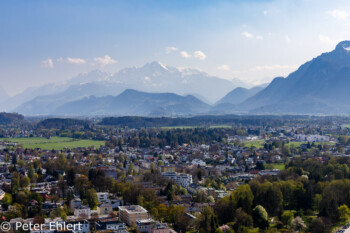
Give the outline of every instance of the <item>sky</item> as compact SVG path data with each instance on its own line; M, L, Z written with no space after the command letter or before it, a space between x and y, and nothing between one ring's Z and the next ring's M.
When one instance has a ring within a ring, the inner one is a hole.
M344 0L208 0L117 0L113 1L103 0L89 1L89 0L23 1L0 1L0 84L10 95L14 95L29 87L67 80L79 74L97 69L114 73L126 67L141 66L148 62L157 61L170 66L195 68L216 76L227 79L237 78L247 83L256 85L269 82L276 76L286 76L302 64L324 52L333 50L337 43L350 38L350 1Z

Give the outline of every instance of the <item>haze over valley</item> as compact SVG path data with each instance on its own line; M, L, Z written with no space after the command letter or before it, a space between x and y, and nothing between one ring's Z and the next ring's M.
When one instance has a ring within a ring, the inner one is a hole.
M304 64L285 78L277 77L270 83L253 87L237 79L228 80L213 76L199 70L188 68L176 68L155 61L140 67L125 68L115 74L95 70L88 73L81 74L65 82L49 84L35 88L30 88L15 96L9 97L4 89L1 93L1 110L6 111L12 111L31 116L49 115L66 116L102 116L109 115L122 116L126 115L149 116L188 116L210 114L304 114L350 114L350 105L346 99L350 98L348 88L350 84L350 41L344 41L339 43L333 51L324 53Z

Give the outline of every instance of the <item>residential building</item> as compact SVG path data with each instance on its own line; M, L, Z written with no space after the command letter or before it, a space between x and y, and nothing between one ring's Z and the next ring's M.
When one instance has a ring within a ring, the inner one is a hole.
M168 172L165 172L161 173L162 176L175 181L175 182L183 187L188 187L192 182L192 175L186 174L186 173Z
M101 203L108 202L109 200L108 192L98 192L97 194L98 202Z
M86 218L90 218L91 216L91 211L89 207L87 206L81 205L81 206L74 209L74 215L75 217Z
M66 224L71 224L74 228L73 232L76 233L89 233L90 231L90 226L89 221L85 220L79 220L75 221L74 220L70 221L66 221Z
M76 208L79 208L82 204L82 202L80 198L76 197L70 201L70 207L72 210Z
M5 193L1 188L0 191L0 200L2 200L4 198L5 194Z
M97 213L100 215L105 215L110 214L113 210L112 205L108 203L101 203L103 204L99 204L97 207Z
M138 205L132 205L128 206L119 206L119 216L120 220L130 226L135 226L137 220L144 219L148 218L148 211L142 207Z
M151 218L147 218L149 219L141 219L136 221L136 227L137 227L139 232L146 232L148 233L153 225L155 224L155 220Z
M149 231L149 233L171 233L172 231L172 229L166 224L168 223L161 223L157 222L157 223L153 225Z
M102 219L98 221L95 222L95 230L118 230L116 231L122 230L126 230L126 224L120 221L116 218L110 218L108 219Z

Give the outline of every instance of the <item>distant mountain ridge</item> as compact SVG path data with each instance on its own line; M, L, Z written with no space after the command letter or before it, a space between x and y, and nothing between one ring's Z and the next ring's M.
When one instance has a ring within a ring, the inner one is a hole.
M350 97L350 41L344 41L339 43L333 51L323 54L300 66L298 70L292 73L286 78L275 78L266 88L247 100L235 107L235 111L245 111L250 113L301 114L350 114L350 102L348 101Z
M217 102L215 104L211 109L210 112L212 114L228 114L236 112L234 111L237 105L243 102L249 98L249 97L253 96L260 91L263 90L266 85L260 85L262 86L257 86L249 89L241 87L236 88L230 92Z
M225 104L227 103L232 104L239 104L241 103L250 97L253 96L260 91L264 89L264 87L262 86L258 86L249 89L241 87L238 87L233 90L226 95L217 102L216 105Z
M53 115L110 115L123 116L127 115L138 116L169 116L190 115L204 113L210 109L210 105L204 103L191 95L183 96L171 93L149 93L128 89L117 96L112 96L98 97L92 96L84 98L80 100L69 102L59 107L52 112Z
M168 116L207 114L306 114L310 115L321 114L329 115L350 114L350 51L350 41L342 41L332 52L324 53L300 66L297 70L285 78L277 77L266 87L262 89L257 87L252 89L238 88L230 81L213 77L197 70L189 69L180 69L153 62L138 68L127 68L114 75L101 72L84 74L71 81L72 85L66 84L55 89L53 86L41 87L44 95L33 99L16 108L17 112L27 115L105 115ZM208 105L194 96L200 96L211 100L223 93L229 93L213 106ZM194 94L184 96L187 92ZM51 95L46 95L52 89Z
M100 97L110 95L115 96L127 89L133 89L145 92L168 93L175 93L179 95L185 95L190 93L196 96L201 96L213 103L222 96L222 93L226 93L238 86L247 86L238 80L234 82L212 76L198 70L186 68L177 68L164 65L158 62L146 63L143 67L138 67L126 68L113 75L99 71L93 71L89 73L82 74L60 85L46 85L37 89L36 93L41 93L40 96L31 97L34 91L28 90L21 94L9 100L7 106L17 106L14 111L27 115L46 115L50 114L58 107L63 104L90 96Z

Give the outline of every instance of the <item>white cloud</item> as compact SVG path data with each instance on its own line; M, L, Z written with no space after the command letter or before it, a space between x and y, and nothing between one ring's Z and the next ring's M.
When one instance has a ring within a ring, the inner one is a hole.
M170 53L178 50L178 48L174 47L166 47L165 50L168 55Z
M243 34L242 35L246 37L247 38L251 38L254 36L252 34L246 31L245 31L241 33Z
M118 61L113 59L108 55L103 56L105 57L98 57L94 58L94 62L95 61L97 65L103 66L110 65L117 63Z
M198 50L198 51L193 52L193 54L191 54L186 51L181 51L180 54L183 58L189 59L190 58L194 58L200 60L205 60L207 56L201 51Z
M72 58L68 57L67 60L68 63L75 64L83 64L87 62L83 59L79 58Z
M54 64L53 66L53 61L50 57L49 59L41 61L41 66L40 64L41 68L53 68Z
M328 14L335 18L336 19L345 21L346 19L347 21L348 16L349 16L347 12L346 11L338 10L331 10L333 11L328 11L327 14Z
M180 54L182 57L186 58L190 58L193 56L185 51L181 51Z
M216 68L219 70L226 71L230 70L230 66L225 64L221 65Z
M193 53L193 57L198 59L201 60L205 60L206 59L206 55L201 51L196 51Z
M294 65L280 65L276 64L274 65L269 65L261 66L257 66L253 69L256 70L260 71L267 70L274 70L291 69L295 69L298 67Z
M263 36L259 35L255 37L257 38L255 39L262 40L263 38Z
M265 9L263 12L264 15L267 15L268 13L267 9L266 11Z

